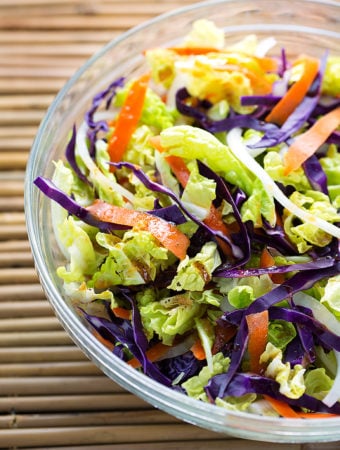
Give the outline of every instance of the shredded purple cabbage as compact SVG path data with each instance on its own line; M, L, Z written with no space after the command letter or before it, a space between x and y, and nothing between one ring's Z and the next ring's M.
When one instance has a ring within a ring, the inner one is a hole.
M313 155L304 162L303 167L305 174L314 190L321 192L328 195L327 177L321 165L319 160L316 155Z
M334 265L334 259L329 256L327 257L321 258L304 263L298 263L278 266L274 266L262 268L251 268L239 269L235 268L229 269L224 269L222 266L215 270L214 276L218 277L229 278L243 278L253 276L260 276L265 274L286 273L298 271L306 271L325 268L330 267Z
M183 205L179 198L168 188L158 183L151 181L149 177L140 169L133 164L126 162L122 162L118 163L110 163L118 168L126 167L133 171L135 175L146 187L152 191L162 193L170 197L174 201L176 202L186 216L188 217L195 223L206 230L211 236L214 241L217 237L228 244L231 248L235 256L236 260L238 260L244 257L243 253L239 246L235 245L230 239L219 231L214 230L208 226L202 221L197 218L186 209Z
M70 166L73 170L80 180L87 184L91 184L87 177L86 177L80 169L77 163L75 155L76 141L76 133L77 135L76 125L74 125L72 131L71 139L70 140L67 145L65 152L65 156Z
M77 217L81 220L89 225L99 228L99 230L106 233L110 233L115 230L124 230L130 228L123 225L118 225L98 220L95 216L94 216L85 208L80 205L76 202L72 198L62 191L50 180L39 176L34 180L34 184L48 197L54 201L67 210L69 214L73 215Z
M267 395L273 398L284 402L293 407L305 408L312 411L325 413L340 414L340 403L336 403L333 407L328 407L321 401L304 393L299 399L292 399L285 396L279 392L280 385L275 380L258 375L250 374L236 373L232 381L223 388L220 388L225 385L225 380L226 374L219 374L211 378L205 390L209 398L213 401L218 397L227 397L229 396L240 397L247 394L254 393L262 395Z
M216 133L230 130L236 127L245 128L251 128L260 131L271 131L279 129L276 125L259 120L252 115L253 114L245 115L237 114L231 115L224 119L215 121L208 117L206 113L202 111L199 107L194 107L186 104L185 102L190 96L185 87L176 92L176 107L181 114L195 119L200 127L212 133Z
M104 100L106 101L105 110L109 108L118 88L123 86L125 81L125 77L120 77L112 83L104 90L100 92L93 97L91 108L85 113L85 120L88 126L87 136L89 141L90 148L89 149L89 153L93 156L95 152L95 143L97 138L97 134L101 131L104 132L108 132L109 128L107 122L102 120L98 121L94 121L94 115Z

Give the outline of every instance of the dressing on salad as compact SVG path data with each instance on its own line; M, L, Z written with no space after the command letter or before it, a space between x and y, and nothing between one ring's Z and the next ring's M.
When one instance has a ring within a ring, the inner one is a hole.
M340 415L340 262L339 258L340 220L340 57L326 53L320 59L305 54L290 58L283 49L274 56L268 56L278 45L274 39L259 40L253 34L232 46L225 46L224 32L209 21L200 19L177 47L148 49L144 54L150 71L130 80L120 78L95 96L83 122L73 126L63 160L56 161L53 179L38 177L34 182L52 201L53 226L57 241L65 257L65 265L57 267L57 274L63 281L65 294L101 341L116 356L164 385L204 402L209 402L228 409L263 415L304 418Z

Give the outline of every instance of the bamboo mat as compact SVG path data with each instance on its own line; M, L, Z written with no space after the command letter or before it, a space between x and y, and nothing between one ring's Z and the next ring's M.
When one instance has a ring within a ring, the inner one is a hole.
M0 448L17 449L121 450L132 449L142 450L189 449L203 450L227 448L238 450L272 450L273 444L241 440L204 430L182 422L152 407L106 378L82 353L71 341L58 322L40 286L34 268L25 228L23 190L26 162L37 127L52 99L68 78L101 46L125 30L163 12L194 2L186 0L124 0L0 0ZM296 450L339 449L339 443L317 445L274 445L278 450Z

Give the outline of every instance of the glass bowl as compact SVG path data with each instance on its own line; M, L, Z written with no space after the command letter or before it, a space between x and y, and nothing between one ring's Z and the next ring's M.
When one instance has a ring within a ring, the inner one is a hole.
M131 77L144 72L146 68L142 54L145 49L156 46L173 45L190 30L193 21L202 18L209 18L226 31L226 43L232 44L248 34L255 33L261 38L274 36L279 44L285 47L287 54L308 53L320 56L327 50L340 55L340 35L339 28L340 4L334 1L310 0L277 0L273 3L266 0L216 0L195 4L158 17L127 32L109 43L90 59L66 84L52 103L37 133L28 162L25 189L25 197L27 228L36 267L43 288L62 325L74 341L82 350L108 377L154 406L185 421L213 431L230 434L242 438L272 442L320 442L340 440L340 417L324 420L284 419L264 417L238 412L229 412L222 408L194 400L163 386L135 370L110 353L93 335L63 297L62 284L56 273L56 268L63 259L54 238L51 223L51 202L33 184L33 180L40 175L50 177L54 167L52 161L58 160L63 154L72 125L80 121L84 112L88 109L92 97L119 76Z

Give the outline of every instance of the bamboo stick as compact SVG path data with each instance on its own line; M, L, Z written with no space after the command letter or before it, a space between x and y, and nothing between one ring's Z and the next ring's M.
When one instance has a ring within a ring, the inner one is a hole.
M168 442L173 440L216 439L221 439L221 435L210 431L198 428L187 424L175 423L173 424L160 424L156 426L148 424L138 425L99 426L83 427L62 427L39 429L33 429L3 430L0 435L0 445L5 446L20 446L29 444L29 446L63 445L77 444L124 443L150 442L150 437L153 441Z
M11 240L9 241L0 241L0 252L5 252L6 254L14 252L14 253L19 252L23 252L30 251L30 246L28 241L26 240Z
M23 138L19 137L21 138L0 138L0 151L29 151L32 145L33 139L31 138Z
M45 299L45 295L42 288L40 284L26 284L23 282L17 285L15 284L8 284L0 285L0 301L4 299L7 301L11 301L15 300L19 301L26 300L34 300ZM11 281L11 278L6 281L9 282Z
M72 76L75 71L76 66L72 67L62 67L64 66L57 67L53 66L41 67L8 67L0 66L0 77L4 77L4 78L12 76L15 77L40 78L53 78L58 77L67 79Z
M65 80L56 78L54 79L40 79L38 84L36 80L31 80L23 78L16 78L14 79L10 78L6 79L2 78L0 80L0 92L5 95L12 94L32 94L36 93L41 94L50 94L48 93L56 94L61 88L65 84ZM1 48L0 51L1 54Z
M21 363L1 364L0 369L0 377L16 377L39 376L73 376L96 375L102 374L102 372L92 363L88 361L74 361L70 362L66 361L67 362L50 362L28 363L30 362Z
M2 318L0 321L0 331L3 332L19 331L58 330L63 329L59 321L56 317L52 315L47 317L45 314L45 316L37 317L37 313L34 317L26 316L28 317L17 317L19 315L11 314L9 318ZM53 311L50 307L47 312L51 312L53 315Z
M33 262L32 255L30 251L26 251L28 252L11 252L11 254L10 255L5 253L0 253L0 269L1 267L12 266L32 266ZM0 309L1 311L1 307L0 305Z
M24 125L34 125L39 124L45 114L45 110L28 110L30 111L22 110L0 110L0 125L11 125L14 123L21 123Z
M225 436L215 440L198 440L163 442L155 442L139 443L133 448L140 450L219 450L229 448L233 450L273 450L273 444L271 443L260 442L238 439ZM123 444L95 445L89 445L48 447L49 450L131 450L131 444L121 443ZM303 446L299 444L275 444L275 449L280 450L315 450L308 444L303 444ZM325 448L322 445L322 450L338 450L337 444L326 444ZM38 450L38 447L28 449L27 447L21 448L21 450Z
M136 411L115 411L83 412L82 414L74 413L69 413L21 414L12 414L0 417L0 428L30 428L76 426L107 425L140 424L148 424L173 423L178 422L178 419L163 412L156 410L150 406L150 410L144 410L138 414Z
M19 212L3 212L1 213L0 214L0 223L3 224L3 223L8 224L25 224L25 215L23 212L17 213Z
M179 422L177 419L161 411L151 410L144 410L138 414L134 411L83 412L82 414L75 413L51 414L11 414L0 416L0 429L26 428L51 427L80 426L103 425L145 424L143 423L162 424Z
M0 348L0 363L25 362L38 362L75 361L83 361L88 359L82 351L75 346L50 346L46 347L9 348L7 349Z
M57 30L82 29L95 30L93 29L111 30L109 29L124 30L129 29L153 17L148 14L143 14L136 16L128 14L123 15L87 16L78 16L46 15L29 17L23 17L16 15L4 15L0 16L0 28L3 30L10 30L14 28L21 30L26 29L37 29L41 30L52 29Z
M0 170L9 169L25 169L28 155L27 152L4 152L4 151L0 153ZM13 122L14 124L18 121L14 120ZM1 124L1 119L0 122Z
M52 15L72 16L76 15L81 16L121 15L127 15L127 10L126 6L123 2L117 3L97 3L84 3L77 6L70 4L53 4L49 6L49 13ZM130 13L131 16L146 15L154 16L179 7L183 5L179 2L170 1L165 3L159 2L154 2L142 3L132 1L130 5L131 10ZM29 14L39 16L47 13L46 10L40 6L31 5L25 6L24 4L21 8L21 15ZM12 13L12 8L5 11L8 15Z
M119 32L101 30L99 29L95 31L88 30L84 31L80 30L65 30L61 33L51 30L27 30L23 31L19 30L10 30L4 31L0 30L0 43L8 45L11 44L25 44L29 43L33 45L40 44L43 42L46 44L71 43L98 43L102 45L106 43L119 34ZM61 60L64 64L67 61ZM44 64L43 59L42 62Z
M17 332L19 331L11 332L0 332L0 347L6 348L11 347L16 347L21 346L24 348L28 346L36 346L59 345L69 345L74 343L65 331L61 330L53 331L49 330L47 331L33 331Z
M0 413L7 413L12 411L21 412L59 412L70 411L80 413L84 411L99 411L116 410L120 411L129 410L144 410L148 408L148 404L136 396L129 394L109 394L80 395L55 395L15 397L0 397Z
M13 96L8 95L6 96L4 95L0 97L0 108L7 109L7 108L12 109L40 109L48 107L53 100L54 96L50 95L25 95L27 96L11 95ZM14 136L17 134L11 130L10 136ZM22 134L20 128L16 130L18 134ZM32 127L33 132L30 132L32 136L35 132L35 128ZM22 61L21 57L21 65L24 64L26 65L26 61ZM36 70L42 69L39 66ZM46 61L45 57L42 61ZM2 137L1 134L0 132L0 137ZM2 63L1 58L0 63ZM29 57L27 61L29 61Z
M34 321L43 316L45 321L46 316L54 314L51 306L49 302L45 300L29 300L24 303L20 302L5 302L0 302L0 319L7 318L11 318L15 317L17 319L23 317L30 317L29 321L35 326ZM1 328L1 319L0 322L0 331L2 331Z
M23 181L13 180L1 180L0 178L0 195L4 197L13 196L22 196L24 193L24 183ZM1 142L1 137L0 139L0 144Z
M123 393L124 389L107 377L103 375L97 375L95 376L73 376L25 377L16 377L4 378L0 377L0 390L3 395L14 396L50 395L83 394L99 394L106 393L110 394L117 393Z
M0 211L22 211L24 208L24 200L23 196L19 196L21 197L11 197L11 201L9 203L8 198L5 197L1 198L0 196ZM21 234L18 238L22 238ZM12 238L10 239L18 239L16 238L10 237Z
M51 58L52 62L55 56L70 57L74 56L79 58L80 56L87 58L96 52L102 47L101 43L94 44L89 42L85 43L81 43L73 44L75 43L57 44L46 44L41 42L35 45L23 43L24 44L17 44L10 46L0 45L0 54L9 56L24 55L23 58L25 59L31 56L43 56L48 59ZM61 78L66 78L63 76L54 75L56 79ZM37 18L37 21L45 20L41 18ZM0 28L2 19L0 15Z
M37 283L39 280L35 269L30 267L22 267L18 268L0 268L0 284L7 284L9 280L14 284L20 285L23 283Z

